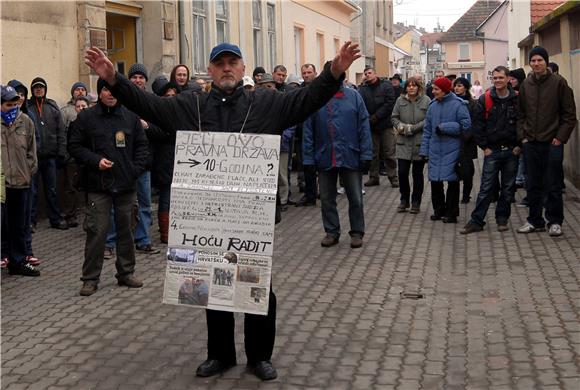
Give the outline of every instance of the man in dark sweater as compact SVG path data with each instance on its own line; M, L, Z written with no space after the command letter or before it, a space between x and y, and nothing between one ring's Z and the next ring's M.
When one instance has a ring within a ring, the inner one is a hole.
M239 47L228 43L219 44L211 51L208 72L213 80L211 91L195 94L186 91L170 99L155 96L136 87L115 71L112 63L99 48L90 48L85 55L85 62L110 85L113 93L123 104L146 120L154 122L162 128L172 132L179 130L260 133L281 134L283 130L303 121L327 103L339 89L345 77L344 73L355 59L360 57L358 45L346 42L332 62L327 64L321 74L308 86L285 93L263 88L250 91L243 88L244 62ZM277 373L271 362L276 328L276 298L271 288L267 315L246 314L244 326L247 368L261 380L276 379ZM198 367L196 375L204 377L218 374L237 364L234 337L234 317L233 312L206 310L208 334L208 358Z
M499 191L496 187L501 178L500 193L495 212L497 230L501 232L508 230L507 224L511 213L511 202L514 197L518 160L521 150L517 140L517 131L516 126L518 117L516 92L509 85L508 76L509 70L503 66L498 66L492 71L493 87L479 98L474 112L472 129L478 146L484 151L484 162L482 170L481 185L475 208L471 214L471 218L460 233L467 234L483 230L485 223L485 217L494 196Z

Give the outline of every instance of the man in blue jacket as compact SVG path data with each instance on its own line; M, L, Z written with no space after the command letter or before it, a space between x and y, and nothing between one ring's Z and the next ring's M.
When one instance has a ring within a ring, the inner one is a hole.
M364 219L362 189L362 171L366 170L373 159L373 154L368 111L360 94L356 91L343 86L326 105L304 123L303 136L303 164L305 169L318 170L322 218L326 235L320 244L324 247L330 247L338 244L341 232L336 200L337 194L337 180L340 175L349 203L349 212L351 244L352 249L362 247L365 228Z

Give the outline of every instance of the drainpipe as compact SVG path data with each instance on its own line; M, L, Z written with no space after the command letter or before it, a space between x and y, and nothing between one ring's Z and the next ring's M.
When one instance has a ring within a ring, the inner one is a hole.
M178 0L178 9L179 31L180 45L179 56L179 63L183 64L187 64L187 59L190 57L189 52L189 44L185 30L185 20L183 0Z

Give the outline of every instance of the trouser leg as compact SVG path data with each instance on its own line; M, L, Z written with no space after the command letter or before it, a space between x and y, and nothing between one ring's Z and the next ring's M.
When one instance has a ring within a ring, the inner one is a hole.
M133 211L133 206L135 198L135 192L129 192L127 193L119 194L114 197L113 202L115 213L115 223L117 231L116 249L117 249L116 261L115 265L117 270L116 279L122 279L134 273L135 263L135 252L133 230L133 222L134 218Z
M84 227L87 234L85 248L85 257L82 269L82 275L81 280L98 282L102 268L104 257L104 251L106 236L109 225L109 216L113 201L112 197L108 194L98 193L88 193L87 198L86 213Z
M244 325L244 333L245 337L244 341L247 359L248 364L253 364L260 361L267 361L271 360L275 341L276 327L276 315L277 299L270 285L268 313L266 316L262 315L249 314L245 314Z

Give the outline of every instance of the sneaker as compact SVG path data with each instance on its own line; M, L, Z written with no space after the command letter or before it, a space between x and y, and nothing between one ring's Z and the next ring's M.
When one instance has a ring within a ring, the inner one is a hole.
M549 229L549 235L553 237L561 236L563 234L561 225L557 224L552 224Z
M392 188L399 188L399 181L397 176L392 176L394 177L389 177L389 180L391 184Z
M438 214L434 214L430 216L430 220L433 221L435 221L442 220L442 216L436 215Z
M481 232L483 229L483 227L479 225L471 223L467 223L460 232L460 234L467 235L465 234L470 234L476 232Z
M40 260L32 255L27 255L25 261L28 263L34 266L36 266L40 264L41 262Z
M34 277L40 276L40 271L39 271L32 265L25 262L21 264L16 265L13 267L9 267L9 273L12 275L18 275Z
M9 263L9 261L7 257L3 257L5 258L1 258L0 263L0 268L7 268L7 267Z
M136 248L137 252L138 252L150 255L152 254L156 254L160 253L160 250L151 246L151 244L148 244L144 245L136 245Z
M80 290L79 295L82 296L89 296L95 294L98 289L98 285L96 282L90 281L86 281L82 283L84 284Z
M344 187L338 187L337 190L337 194L340 195L344 194L345 192L345 191Z
M108 260L113 258L114 256L114 249L112 248L106 247L104 251L104 259Z
M326 235L322 241L321 242L321 246L324 247L331 247L338 244L340 242L339 241L338 237L336 237L330 234L326 234Z
M420 211L420 206L416 204L413 204L410 209L410 214L418 214Z
M130 275L123 278L119 279L118 280L118 285L121 286L126 286L130 288L140 288L143 286L143 282L133 275Z
M360 235L356 234L356 235L351 236L351 240L350 244L351 248L361 248L363 245L363 239Z
M450 224L459 222L458 221L456 217L442 217L441 219L443 223Z
M527 221L524 225L517 229L518 234L519 233L524 234L535 232L545 232L545 227L536 227L528 222Z

